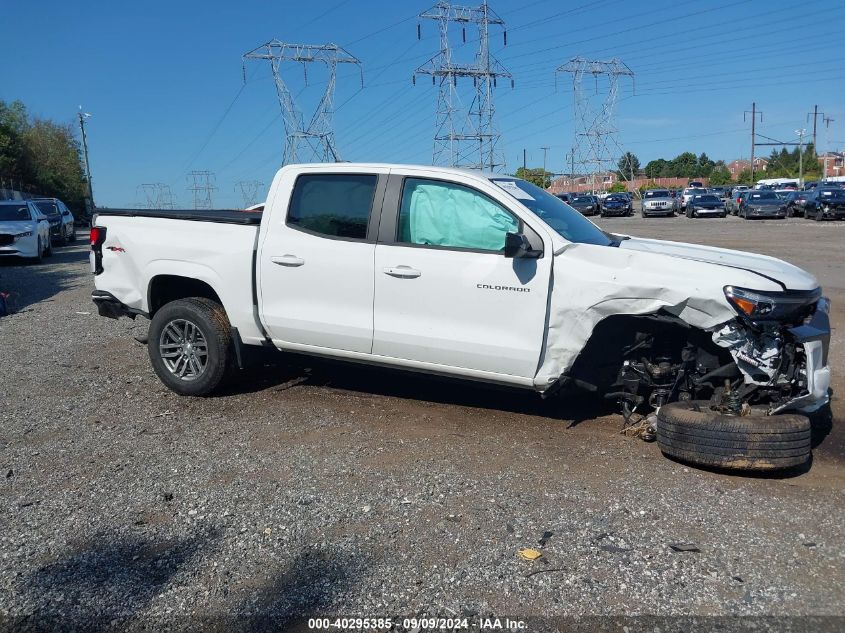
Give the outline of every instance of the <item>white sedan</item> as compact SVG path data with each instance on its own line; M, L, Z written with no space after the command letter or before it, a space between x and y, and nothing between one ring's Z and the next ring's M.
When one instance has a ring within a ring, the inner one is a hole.
M53 254L50 239L50 225L48 219L35 205L28 201L16 201L0 201L0 257L11 256L25 257L35 261L40 261L43 256Z

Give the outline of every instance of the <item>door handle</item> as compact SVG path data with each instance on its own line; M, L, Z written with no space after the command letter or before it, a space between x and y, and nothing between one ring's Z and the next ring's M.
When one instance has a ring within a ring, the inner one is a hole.
M290 254L286 254L282 256L274 256L270 258L273 263L279 265L289 267L297 267L301 266L305 263L303 259Z
M421 271L408 266L400 265L401 266L384 268L384 273L390 276L400 278L416 278L421 276Z

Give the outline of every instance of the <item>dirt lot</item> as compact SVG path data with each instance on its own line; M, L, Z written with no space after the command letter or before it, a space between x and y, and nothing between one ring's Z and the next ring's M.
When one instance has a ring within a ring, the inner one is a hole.
M304 628L303 615L398 617L422 614L480 616L695 615L837 616L808 628L835 630L845 625L845 407L839 395L845 392L845 223L633 218L599 221L612 231L759 251L786 259L815 273L833 302L834 336L830 355L834 376L832 412L814 418L814 458L810 468L769 478L701 471L664 458L656 446L619 435L621 418L605 405L581 398L551 401L403 374L323 363L285 362L247 371L223 396L205 399L179 398L163 388L149 367L145 347L132 339L145 333L147 322L99 319L89 298L92 285L83 244L59 250L41 266L0 263L0 290L12 291L16 313L0 320L0 464L4 475L0 532L0 628L202 628ZM538 547L543 558L530 564L516 557L521 547ZM553 628L565 621L536 619L532 629ZM700 552L675 552L669 544L694 543Z

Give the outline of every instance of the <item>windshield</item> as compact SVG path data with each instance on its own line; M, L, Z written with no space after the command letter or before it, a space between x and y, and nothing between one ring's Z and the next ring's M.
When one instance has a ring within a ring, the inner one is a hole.
M685 193L688 195L698 195L705 194L707 190L701 189L688 189Z
M761 200L778 200L777 195L772 191L761 191L752 193L749 197L754 201Z
M644 197L647 198L655 198L670 197L669 191L665 190L651 190L645 192Z
M57 206L54 202L48 201L36 201L35 204L46 216L55 215L59 213Z
M610 237L575 210L555 196L536 186L523 180L515 179L493 178L492 181L528 208L559 234L570 242L608 246L613 243Z
M721 203L720 199L714 195L706 194L708 195L698 195L694 197L694 202L707 203Z
M29 209L26 205L21 206L17 205L10 205L0 205L0 221L26 221L31 220Z
M592 196L577 196L572 199L572 202L587 203L591 203L594 201L593 200Z

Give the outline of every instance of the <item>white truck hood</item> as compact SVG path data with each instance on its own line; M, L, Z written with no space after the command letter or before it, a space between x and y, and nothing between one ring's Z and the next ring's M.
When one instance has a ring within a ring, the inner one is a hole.
M798 267L776 258L758 254L728 249L676 242L631 237L622 241L620 248L660 254L672 257L703 262L747 270L780 283L788 290L812 290L819 286L817 279L809 273Z

